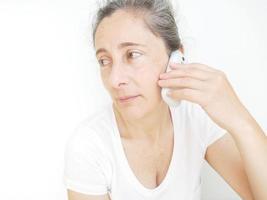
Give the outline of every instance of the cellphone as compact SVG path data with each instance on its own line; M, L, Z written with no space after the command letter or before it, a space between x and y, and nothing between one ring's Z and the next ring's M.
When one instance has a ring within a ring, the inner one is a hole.
M176 50L172 52L169 59L167 67L165 72L168 72L172 70L170 67L170 63L176 63L185 64L186 62L186 60L184 55L180 50ZM174 100L168 96L167 97L167 92L171 89L167 88L162 88L161 91L161 95L164 101L170 106L171 106L175 107L180 105L180 100L176 101L177 100Z

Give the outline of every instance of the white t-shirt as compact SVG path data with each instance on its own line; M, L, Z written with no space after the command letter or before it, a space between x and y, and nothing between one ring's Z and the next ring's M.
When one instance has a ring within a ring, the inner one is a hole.
M153 189L145 188L139 181L129 166L122 144L112 104L108 104L101 110L97 112L93 117L89 117L84 120L75 128L66 145L65 154L65 165L63 179L66 188L78 192L90 195L102 195L108 193L112 200L175 200L200 200L201 194L201 182L200 173L207 147L216 140L224 135L226 131L213 122L202 108L197 104L182 100L178 107L170 107L171 114L175 134L174 141L173 155L166 175L160 185Z

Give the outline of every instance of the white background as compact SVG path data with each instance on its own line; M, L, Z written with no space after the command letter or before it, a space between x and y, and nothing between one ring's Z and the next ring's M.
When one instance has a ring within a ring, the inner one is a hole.
M64 145L71 132L80 121L97 110L110 99L102 84L91 44L91 18L94 13L94 1L85 0L75 1L52 0L48 1L32 0L19 1L11 0L0 0L0 198L7 200L53 200L66 199L66 192L62 182ZM186 54L190 62L201 62L210 66L224 71L242 102L266 132L267 128L267 88L267 37L267 2L263 0L234 0L215 1L211 0L196 1L192 0L180 0L179 19L178 23L182 40L185 45ZM205 164L203 170L203 200L235 200L240 199L214 170Z

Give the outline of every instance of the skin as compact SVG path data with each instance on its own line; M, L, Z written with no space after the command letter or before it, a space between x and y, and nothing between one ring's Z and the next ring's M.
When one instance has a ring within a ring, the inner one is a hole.
M121 138L127 148L126 152L128 160L135 174L139 179L141 183L147 187L156 187L163 179L168 167L172 152L172 148L161 150L163 145L172 147L173 135L173 128L169 109L167 105L161 98L161 88L157 83L160 73L165 72L168 61L168 51L162 39L154 35L145 25L142 18L137 18L131 13L123 11L117 11L112 16L104 18L98 26L95 36L95 43L96 57L99 62L102 82L113 101L113 106ZM74 191L68 190L68 195L70 200L92 200L96 199L106 200L110 198L108 195L85 195ZM127 95L141 95L133 101L125 104L120 103L117 97ZM129 45L129 41L138 45ZM137 158L132 156L134 155L141 155ZM134 31L131 27L135 27Z
M161 87L173 88L169 96L176 100L183 99L199 104L206 112L214 122L224 129L228 131L228 134L210 146L208 149L205 157L210 164L232 186L234 190L238 192L243 199L254 199L258 200L267 199L267 175L266 171L267 167L267 137L259 125L241 102L234 91L225 74L221 71L206 65L198 63L192 63L188 64L174 64L171 66L173 70L167 73L161 74L158 82Z
M168 107L163 101L160 94L161 89L157 83L160 73L165 71L168 60L167 50L162 39L154 35L146 27L142 19L135 16L124 11L118 11L110 17L104 18L100 24L96 32L95 41L96 56L100 64L100 71L103 84L109 93L113 101L113 105L115 112L121 131L122 137L127 138L149 138L156 141L160 134L164 134L164 131L171 126L170 116ZM117 98L126 95L141 95L133 101L126 104L121 104ZM127 42L135 43L139 45L131 46L126 45L121 49L119 45ZM134 31L129 31L134 27ZM106 49L100 51L98 49Z
M205 159L244 200L260 200L267 199L267 172L267 140L263 131L238 98L223 72L201 63L177 64L172 65L173 70L163 74L168 60L167 51L162 40L151 33L144 25L141 19L122 11L117 11L111 16L104 19L100 24L96 32L95 43L96 52L102 48L101 52L96 55L101 65L101 77L104 85L113 100L113 106L120 131L121 137L133 141L147 141L142 143L152 148L152 154L156 154L160 142L165 138L171 138L172 123L167 105L162 100L160 94L161 87L167 87L172 89L170 96L177 100L187 100L199 104L216 124L229 132L207 148ZM86 195L68 190L69 200L107 200L111 198L107 195ZM132 95L141 95L134 100L123 105L117 100L117 96ZM119 48L120 43L131 42L144 45L125 46Z

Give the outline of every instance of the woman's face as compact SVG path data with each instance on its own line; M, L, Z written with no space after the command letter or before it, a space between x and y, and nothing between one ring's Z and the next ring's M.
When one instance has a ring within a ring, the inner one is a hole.
M133 13L120 10L103 19L99 25L95 34L95 42L96 56L99 63L102 81L105 87L108 91L116 108L129 117L137 119L144 117L144 115L154 109L162 103L161 90L157 83L160 73L165 71L168 60L167 50L162 39L154 35L145 25L142 18L135 16ZM135 96L138 95L137 97L124 101L119 99L126 96Z

